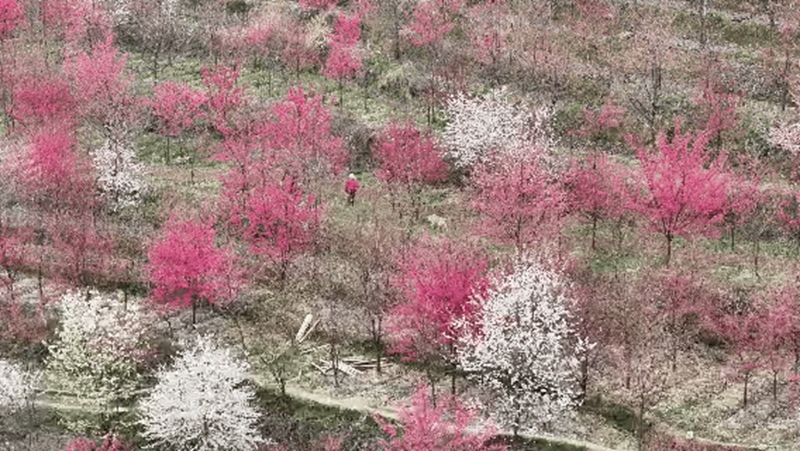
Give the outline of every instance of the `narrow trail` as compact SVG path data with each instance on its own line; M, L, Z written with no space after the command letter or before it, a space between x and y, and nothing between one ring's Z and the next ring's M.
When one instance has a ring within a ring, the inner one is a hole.
M358 411L370 415L377 413L384 417L397 420L397 412L395 408L388 406L382 406L376 405L366 398L355 396L341 398L310 391L299 386L291 384L286 384L286 394L295 398L320 404L327 406ZM550 442L570 445L584 447L589 451L619 451L592 443L568 438L527 434L519 434L525 438L546 440ZM263 380L263 378L258 377L254 380L261 386L272 389L277 389L276 385ZM510 435L510 431L501 431Z
M370 415L377 413L387 418L397 420L397 412L394 407L383 405L378 405L366 398L357 396L341 397L336 397L308 390L298 385L289 383L286 387L286 393L294 398L317 403L325 406L358 411ZM609 448L598 444L570 438L557 436L548 436L532 434L520 434L523 438L546 440L550 442L584 447L589 451L621 451L617 449ZM740 448L744 450L751 449L758 449L756 446L716 441L699 437L694 437L693 442L700 444L727 447ZM274 384L266 381L262 377L258 377L254 380L262 387L273 389L279 388ZM675 437L682 437L681 432L667 425L667 430ZM500 431L511 436L511 431ZM771 450L776 448L766 448Z

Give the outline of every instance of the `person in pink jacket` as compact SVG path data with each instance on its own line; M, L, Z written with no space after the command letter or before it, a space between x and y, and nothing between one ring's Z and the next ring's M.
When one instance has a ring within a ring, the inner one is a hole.
M348 205L353 205L356 193L360 186L354 174L350 173L348 178L345 184L345 191L348 195Z

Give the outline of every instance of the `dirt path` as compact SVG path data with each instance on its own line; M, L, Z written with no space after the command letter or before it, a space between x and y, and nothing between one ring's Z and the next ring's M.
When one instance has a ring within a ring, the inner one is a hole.
M289 382L286 387L286 394L295 398L320 404L331 407L354 410L368 414L378 414L391 419L397 419L397 410L393 407L379 404L365 397L357 396L338 397L310 390L298 384ZM546 440L550 442L584 447L589 451L620 451L593 443L565 437L536 435L530 434L521 434L524 438ZM696 436L693 441L699 444L746 449L758 449L756 446L716 441ZM255 380L259 385L277 390L276 385L260 377ZM685 433L665 425L670 435L674 437L684 437ZM510 435L511 431L503 431ZM767 447L768 450L775 449Z
M311 391L297 385L291 384L287 384L286 389L286 394L295 398L313 402L332 407L354 410L368 414L372 414L376 413L388 418L397 419L397 412L393 407L376 405L366 398L354 396L341 398ZM618 451L592 443L563 437L555 437L526 434L520 434L525 438L546 440L550 442L584 447L589 451ZM260 385L273 389L277 389L276 385L266 382L262 378L257 378L256 382Z

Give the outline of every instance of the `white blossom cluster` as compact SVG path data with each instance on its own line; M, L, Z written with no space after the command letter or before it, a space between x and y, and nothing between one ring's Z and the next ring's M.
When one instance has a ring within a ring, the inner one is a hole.
M429 215L426 219L430 227L434 230L442 231L447 229L447 219L443 217L433 214Z
M124 24L128 24L131 20L132 15L130 1L128 0L112 0L108 3L108 7L114 26L117 27Z
M524 260L517 263L513 273L498 281L484 298L475 300L480 304L478 326L467 333L460 346L458 355L459 363L468 374L492 395L489 407L496 421L516 431L527 430L536 431L559 420L576 405L576 378L579 362L577 357L582 351L580 342L573 339L574 335L566 305L568 301L564 293L565 283L558 274L546 269L538 262Z
M782 149L794 157L795 156L800 155L800 122L795 123L786 124L770 128L769 132L768 141L771 145Z
M168 0L160 2L162 15L169 19L173 21L177 20L179 14L180 0Z
M259 417L258 411L253 407L254 391L246 383L248 376L248 366L246 362L234 359L228 349L220 348L209 337L199 337L194 345L182 353L171 369L162 369L158 375L158 382L148 397L139 404L140 422L144 429L143 434L157 447L164 446L182 450L203 451L251 451L262 441L255 425Z
M80 407L89 414L75 416L68 410L60 412L62 424L69 429L81 433L86 429L98 426L105 416L113 415L116 408L125 406L132 399L140 381L136 366L136 360L145 356L147 351L145 340L148 335L153 320L138 303L131 301L125 306L121 300L100 294L93 290L86 292L75 291L66 294L60 299L61 323L57 333L57 341L48 347L50 354L46 362L45 379L47 387L60 402Z
M534 111L509 103L505 87L490 92L482 96L470 97L460 93L450 98L445 108L449 119L442 136L447 149L445 156L452 160L457 168L462 169L469 168L478 163L484 162L491 150L501 153L521 151L535 147L537 151L549 153L556 145L550 127L552 116L552 109L541 108Z
M38 383L39 375L25 371L17 365L4 360L0 359L0 408L14 411L22 409L31 398Z
M107 138L103 145L91 152L92 159L97 173L97 183L103 197L113 211L138 204L146 187L142 174L143 166L138 162L133 148L126 142Z
M118 295L101 294L95 289L87 292L75 291L69 292L61 297L59 305L61 309L61 327L59 331L59 338L63 339L68 337L85 344L92 352L101 352L123 360L140 361L146 352L147 344L157 318L137 299L131 299L126 302Z

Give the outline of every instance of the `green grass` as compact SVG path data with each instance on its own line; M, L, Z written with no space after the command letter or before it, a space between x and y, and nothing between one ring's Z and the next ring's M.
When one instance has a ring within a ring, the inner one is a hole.
M632 245L631 240L635 238L635 233L626 227L617 232L622 234L622 246L617 245L614 229L618 226L611 222L599 221L597 225L595 250L590 249L591 237L591 224L584 223L571 227L566 233L575 237L577 247L582 254L579 258L586 259L594 272L602 274L633 271L644 266L655 266L663 264L664 256L661 252L651 255ZM673 244L673 255L680 246L676 240ZM664 239L659 235L653 234L653 240Z
M386 89L385 81L375 75L369 77L369 84L365 86L362 78L346 81L340 86L338 81L329 79L316 72L303 72L299 74L279 71L262 66L250 66L241 69L240 85L248 86L249 93L257 98L278 100L283 97L290 88L301 85L306 89L325 96L327 104L336 104L341 114L354 117L361 123L373 126L383 125L392 117L401 117L410 116L418 121L425 118L422 114L422 105L415 105L414 98L408 94L394 88ZM365 62L369 70L383 77L388 76L379 69L373 69L370 65L387 65L389 74L395 73L390 69L402 68L399 64L382 61L375 63L369 60ZM402 73L402 69L397 72Z
M586 411L597 415L603 418L611 425L617 429L631 434L635 434L636 422L636 414L628 407L603 398L599 394L587 399L582 407Z
M720 36L723 41L746 47L758 47L773 46L778 44L778 33L767 26L751 21L735 22L725 19L719 28Z
M262 387L257 392L257 399L260 405L264 406L273 412L293 417L298 420L307 421L320 424L329 429L336 429L342 426L364 421L365 414L356 410L342 409L282 395L275 389ZM371 427L366 428L374 433L380 432L378 425L371 419L365 423Z
M708 412L704 412L703 405L709 403L708 399L701 400L694 398L688 400L682 404L663 411L654 408L653 414L661 420L671 424L675 427L682 431L694 431L698 436L707 437L711 431L705 427L713 423L708 416Z
M264 435L279 443L290 443L301 446L320 442L328 435L344 438L344 449L356 451L368 449L383 437L380 427L370 416L358 411L326 406L316 403L280 395L278 391L262 387L257 393L258 402L267 409Z
M760 244L760 251L766 256L784 258L792 260L800 259L800 244L792 240L782 241L776 240L774 241L762 241ZM752 244L748 242L748 247L751 248Z
M166 58L159 59L159 65L158 80L153 79L152 66L152 59L147 55L128 49L129 55L127 66L132 72L136 74L137 81L147 86L151 86L160 82L169 80L172 81L185 82L195 88L202 87L202 78L200 72L203 65L199 59L181 56L174 59L169 65Z
M425 125L424 100L413 95L413 87L425 76L415 66L398 62L379 54L370 56L365 62L368 84L361 78L343 83L341 90L341 104L339 104L340 86L338 81L328 79L318 72L305 71L298 74L292 71L280 70L261 64L249 64L241 67L239 85L247 87L247 93L261 100L275 100L283 97L291 87L300 86L326 96L326 101L337 104L344 114L356 117L359 122L375 126L385 124L392 117L410 117L420 125ZM166 80L185 82L197 89L202 88L201 68L212 64L204 64L199 58L185 57L176 58L168 66L166 60L160 61L161 68L157 80L153 80L150 57L133 51L127 64L146 88Z
M590 256L590 266L593 272L600 274L604 274L622 272L626 272L634 270L641 266L641 259L635 255L624 253L619 253L600 248Z
M142 133L139 137L136 147L139 160L145 163L152 164L157 164L166 163L167 157L167 141L165 137L150 133ZM178 146L172 139L169 145L170 158L174 158L174 154L177 150Z
M760 48L778 45L778 35L776 31L767 26L751 20L741 21L735 21L728 17L712 12L706 13L705 24L702 24L696 10L686 9L678 13L673 22L673 26L678 33L686 33L699 35L702 26L706 27L708 40L716 40L744 47Z
M564 443L535 438L527 438L517 437L516 439L511 436L501 435L491 440L491 443L507 444L509 451L585 451L587 447L573 445Z

